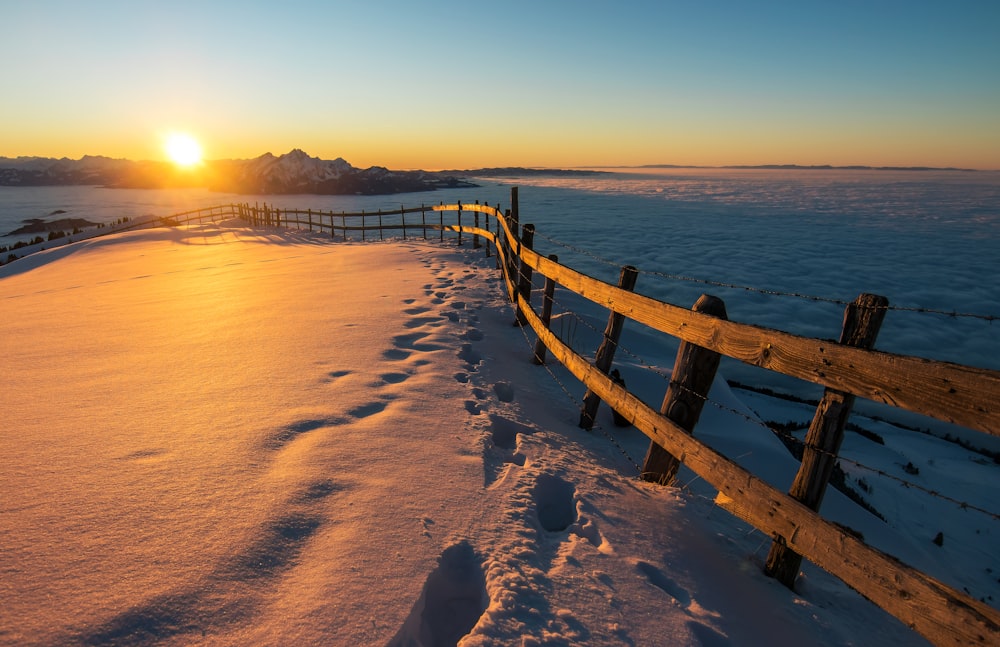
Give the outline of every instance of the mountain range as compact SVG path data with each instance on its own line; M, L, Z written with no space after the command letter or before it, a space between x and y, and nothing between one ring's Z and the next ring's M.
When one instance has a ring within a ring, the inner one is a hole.
M168 162L116 159L100 156L85 156L79 160L34 157L0 158L0 186L97 185L114 188L157 188L206 187L214 191L243 194L349 194L376 195L475 186L450 172L394 171L378 166L362 169L356 168L343 159L325 160L310 156L301 150L295 149L278 157L268 153L249 160L218 160L206 161L193 168L186 169Z

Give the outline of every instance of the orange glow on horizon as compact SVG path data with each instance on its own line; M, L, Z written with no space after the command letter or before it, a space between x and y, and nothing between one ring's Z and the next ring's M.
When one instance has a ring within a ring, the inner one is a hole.
M179 170L194 171L205 160L252 159L269 152L277 157L296 148L327 161L341 157L359 169L379 165L395 170L416 169L432 170L514 166L550 168L636 166L655 164L706 166L780 164L956 167L1000 171L1000 160L989 138L956 131L916 139L907 128L897 133L874 133L861 129L848 135L797 130L792 136L777 128L755 134L733 125L693 129L687 133L665 126L662 131L647 132L639 128L619 128L610 135L579 136L576 131L556 132L530 128L511 136L508 132L482 133L473 138L463 128L414 131L404 128L380 131L342 132L336 130L311 132L272 131L248 137L242 129L224 129L208 122L201 129L206 136L172 133L111 131L106 137L96 131L60 130L42 139L15 134L3 142L0 157L30 156L78 159L88 154L119 159L171 161Z

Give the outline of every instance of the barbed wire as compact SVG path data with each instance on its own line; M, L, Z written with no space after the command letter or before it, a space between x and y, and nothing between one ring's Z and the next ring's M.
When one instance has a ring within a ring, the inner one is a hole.
M685 387L657 367L648 363L641 357L622 344L605 337L603 332L597 330L594 326L554 298L554 302L560 305L562 311L572 316L578 321L615 345L616 349L620 350L638 363L642 368L660 376L668 385L681 390L726 413L738 416L744 420L781 438L801 444L805 444L789 432L771 427L757 417L731 407ZM952 497L889 473L879 468L870 466L850 458L813 446L809 446L814 452L851 465L897 482L907 488L911 488L933 497L949 502L960 508L978 512L1000 521L1000 514ZM928 432L927 435L934 436Z
M608 441L612 443L631 465L635 468L637 475L641 475L642 468L623 446L600 424L596 423L593 428L598 430ZM541 365L549 375L552 380L559 386L570 401L575 405L577 409L582 410L583 406L583 402L571 393L564 383L559 378L548 363L544 362ZM534 355L534 343L530 338L527 331L530 326L518 326L525 340L526 346L531 354Z
M772 296L794 298L814 302L827 303L845 307L852 302L846 300L750 286L652 270L638 270L643 274L669 280L680 281L757 293ZM891 304L883 307L888 311L906 312L958 318L977 319L991 323L1000 319L1000 315L962 312L954 310L946 310L916 306L896 305ZM536 230L534 235L556 245L588 257L610 267L620 268L622 264L602 257L590 251L540 233Z

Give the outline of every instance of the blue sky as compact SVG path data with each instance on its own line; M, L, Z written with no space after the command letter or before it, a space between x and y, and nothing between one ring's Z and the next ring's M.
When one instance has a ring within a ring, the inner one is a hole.
M0 155L160 157L166 132L182 129L200 140L208 157L247 157L299 147L314 155L402 168L501 165L820 163L1000 167L1000 3L990 1L926 2L511 2L501 3L413 2L70 2L3 0L0 11L0 53L8 63L0 125Z

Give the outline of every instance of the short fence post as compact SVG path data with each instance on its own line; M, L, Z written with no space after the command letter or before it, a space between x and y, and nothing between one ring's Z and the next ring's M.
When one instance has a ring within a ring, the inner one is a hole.
M426 240L427 238L427 233L426 218L425 207L422 203L421 208L421 219L423 235L423 239Z
M384 240L383 231L383 227L382 210L379 208L378 212L379 234L380 240Z
M814 511L818 511L837 460L846 425L855 400L854 395L827 388L807 432L801 466L788 494ZM872 348L887 310L888 301L885 297L862 293L846 310L839 344L868 349ZM786 545L785 538L778 535L772 543L765 566L765 573L792 589L803 559Z
M329 214L329 218L331 233L331 240L334 240L335 238L334 219L334 215L332 211Z
M361 225L361 230L362 242L366 241L366 219L365 212L366 211L362 210L361 215L362 220Z
M545 328L549 330L554 300L555 280L547 276L544 287L541 320ZM546 347L540 336L536 341L533 358L533 363L537 365L541 365L545 363L546 351ZM558 256L554 254L550 254L547 259L556 263L558 262Z
M721 357L718 353L688 342L682 342L678 350L670 382L659 412L692 435L715 377ZM664 485L672 484L683 457L676 457L654 442L650 442L641 472L643 480ZM693 311L727 320L727 314L723 300L704 293L692 307Z
M602 342L595 356L594 366L604 374L609 373L624 324L625 316L613 311L612 310L604 333ZM589 430L593 428L600 400L597 394L588 389L585 395L579 425L583 429ZM638 276L638 269L632 266L624 266L621 270L618 288L633 292Z
M313 232L313 220L312 215L311 208L307 210L309 223L309 230Z
M405 207L401 206L400 212L401 216L401 221L403 237L403 241L407 240L406 228L405 215Z
M525 248L529 250L533 249L533 239L536 227L532 224L526 224L523 228L521 236L518 243L518 251L517 256L519 260L519 270L517 282L517 293L522 297L525 306L529 307L532 283L532 268L526 262L520 252ZM516 310L516 325L525 325L527 321L519 301Z
M443 213L442 209L439 213L439 224L440 242L444 242L444 234ZM439 202L439 206L443 206L443 202Z
M462 222L461 224L462 216L462 205L461 201L458 201L457 221L458 231L458 246L461 246L463 241L462 232Z

